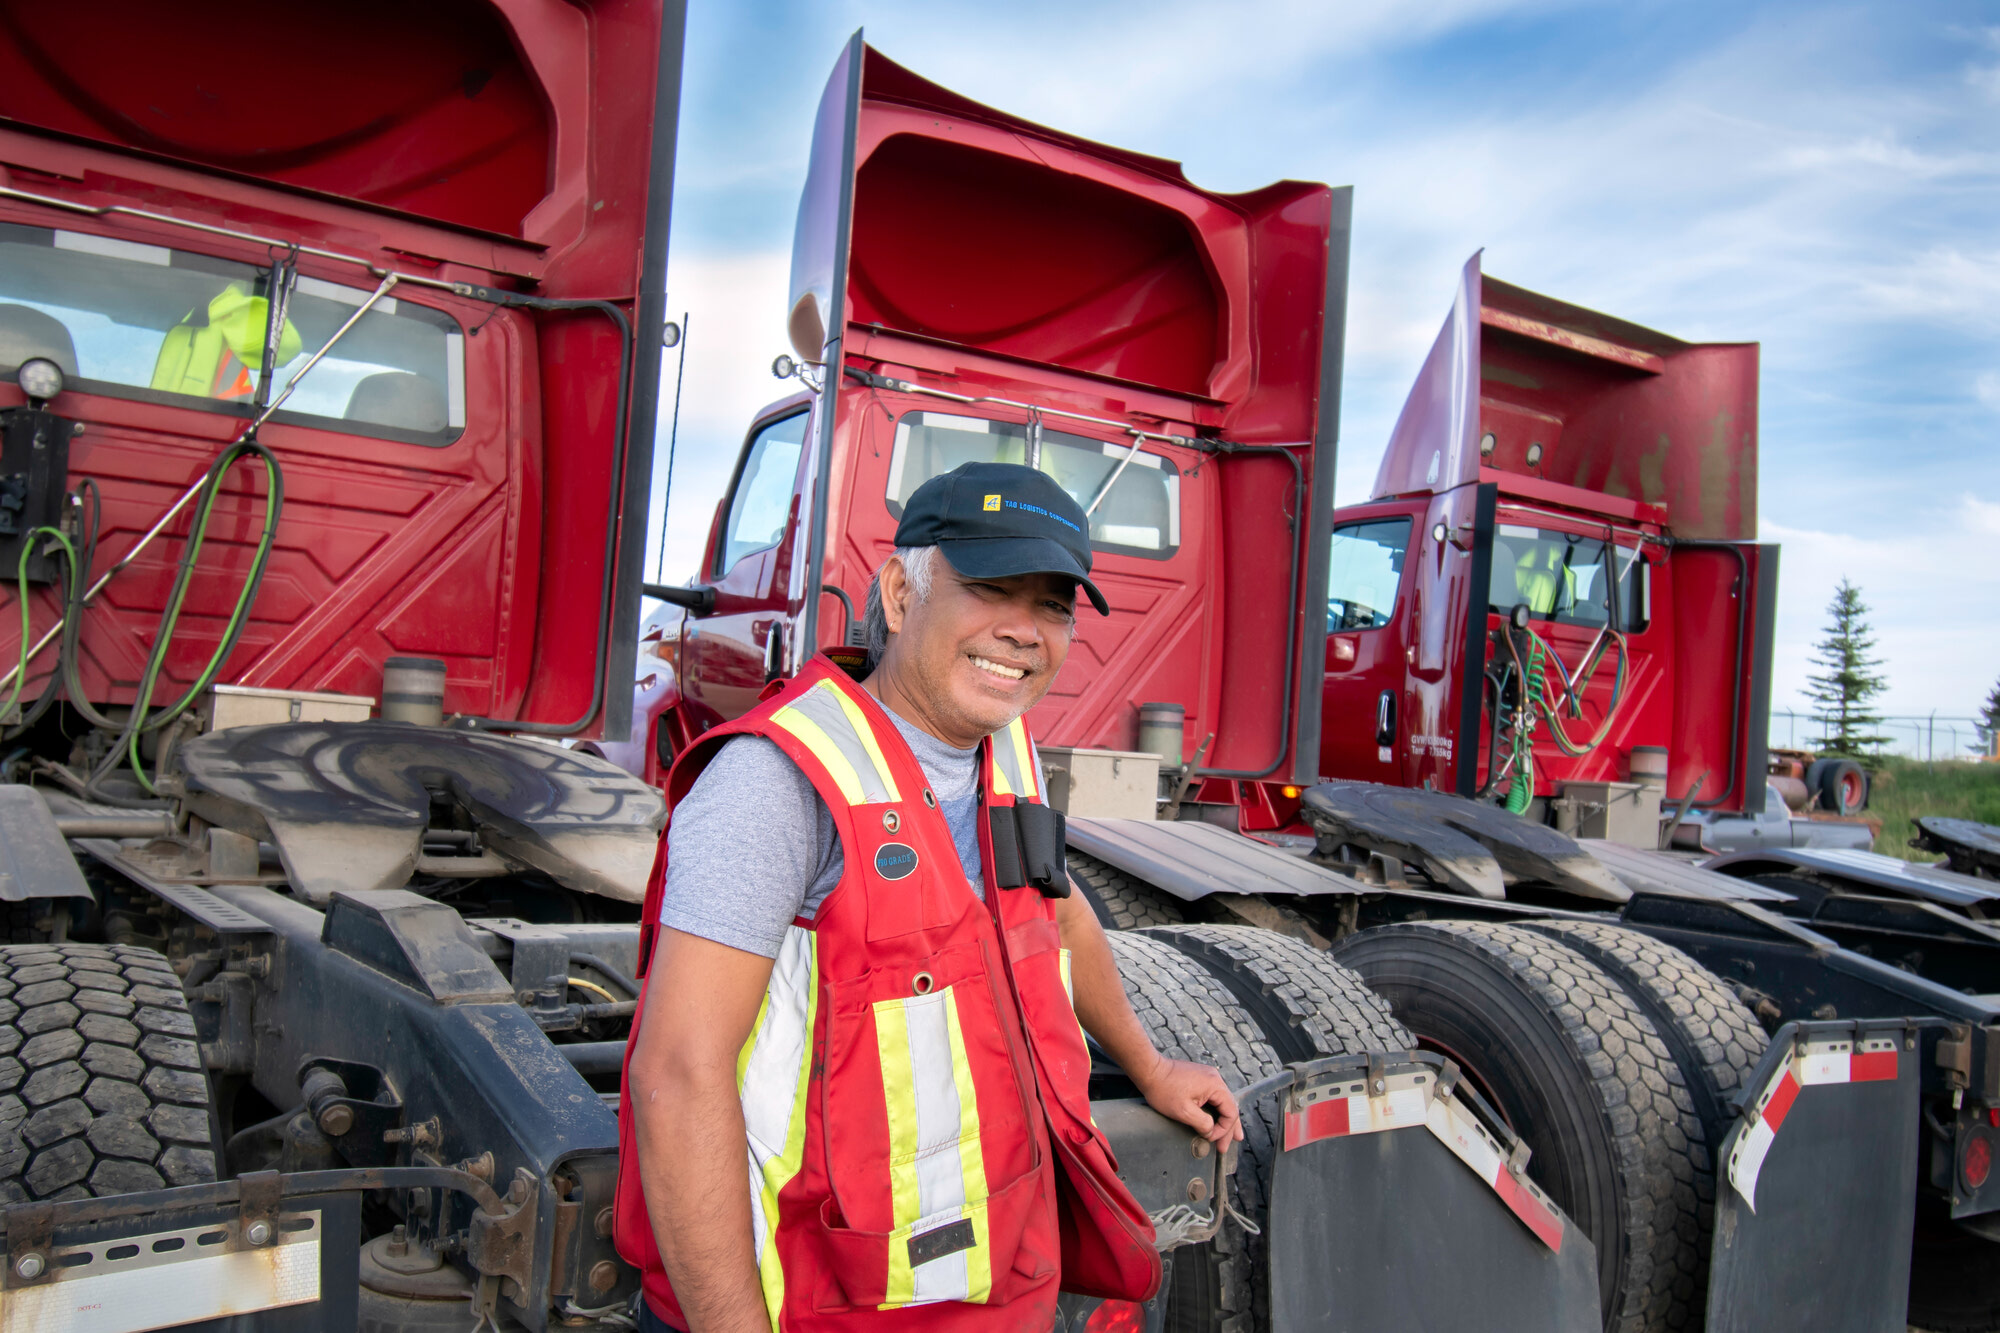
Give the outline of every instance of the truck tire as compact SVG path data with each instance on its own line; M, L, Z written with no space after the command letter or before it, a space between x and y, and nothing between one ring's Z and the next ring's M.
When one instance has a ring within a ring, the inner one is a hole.
M1852 760L1840 759L1817 760L1809 769L1807 784L1820 808L1841 815L1856 815L1867 806L1871 785L1867 772Z
M1143 934L1166 940L1207 968L1259 1022L1269 1043L1285 1063L1374 1051L1405 1051L1415 1046L1415 1039L1384 1002L1353 972L1305 942L1248 925L1202 924L1147 928Z
M1608 1333L1652 1333L1701 1327L1705 1295L1698 1285L1701 1200L1713 1194L1713 1178L1691 1099L1672 1054L1644 1013L1605 970L1562 942L1521 926L1447 921L1397 924L1358 932L1337 946L1334 954L1381 994L1422 1043L1456 1060L1533 1152L1528 1170L1597 1246L1603 1317Z
M1162 891L1086 854L1072 850L1067 852L1067 863L1072 878L1082 889L1100 922L1107 931L1131 929L1182 922L1185 918L1180 903Z
M1530 926L1563 941L1611 974L1648 1018L1672 1054L1692 1102L1692 1115L1683 1117L1697 1167L1698 1208L1695 1291L1702 1294L1707 1288L1719 1150L1736 1117L1731 1102L1747 1084L1770 1038L1730 986L1681 951L1634 930L1597 922L1537 922Z
M0 946L0 1153L0 1203L108 1196L216 1180L208 1088L194 1029L178 979L160 954L133 947L68 943Z
M1732 1101L1744 1086L1767 1048L1770 1037L1729 985L1685 953L1635 930L1596 922L1533 922L1530 928L1555 936L1612 974L1645 1013L1674 1056L1702 1124L1712 1160L1735 1119Z
M1126 993L1157 1049L1167 1057L1213 1065L1231 1087L1240 1088L1280 1072L1282 1064L1255 1020L1201 964L1163 940L1132 932L1111 932L1109 939ZM1269 1327L1269 1300L1261 1278L1266 1271L1263 1240L1227 1220L1215 1240L1174 1250L1166 1326L1170 1333L1252 1333ZM1244 1108L1242 1156L1228 1191L1233 1207L1262 1227L1267 1209L1269 1172L1277 1139L1274 1103Z

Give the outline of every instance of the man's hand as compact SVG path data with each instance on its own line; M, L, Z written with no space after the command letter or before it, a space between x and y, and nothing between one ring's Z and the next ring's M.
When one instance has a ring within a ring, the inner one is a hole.
M1221 1148L1244 1138L1237 1101L1215 1067L1157 1056L1157 1062L1141 1076L1133 1075L1131 1080L1151 1106L1162 1115L1190 1126Z

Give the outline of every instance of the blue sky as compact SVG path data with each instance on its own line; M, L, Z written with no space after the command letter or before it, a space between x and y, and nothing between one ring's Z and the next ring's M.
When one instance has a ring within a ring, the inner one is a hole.
M1849 576L1873 607L1895 713L1970 714L2000 670L2000 5L1445 0L1260 3L807 3L740 5L694 0L690 16L668 303L691 318L664 570L670 582L690 573L749 415L784 388L767 374L782 337L788 248L814 104L843 39L858 27L889 57L982 102L1103 141L1179 160L1202 186L1239 191L1288 176L1356 186L1353 272L1338 491L1343 502L1363 498L1407 387L1449 305L1454 274L1476 248L1489 274L1691 340L1762 342L1761 538L1784 544L1774 708L1800 707L1808 654L1835 582ZM653 510L657 553L665 431Z

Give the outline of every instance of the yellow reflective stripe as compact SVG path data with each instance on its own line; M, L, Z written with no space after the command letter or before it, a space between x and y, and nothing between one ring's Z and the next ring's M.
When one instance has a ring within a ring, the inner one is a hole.
M1024 724L1018 718L1005 728L989 737L992 755L993 786L995 794L1039 800L1040 795L1032 748L1028 741Z
M866 799L860 775L841 753L837 745L816 723L788 704L772 713L772 722L789 732L808 748L832 777L849 805L862 804Z
M878 1002L873 1006L890 1136L889 1172L892 1210L883 1309L945 1301L984 1302L992 1292L987 1197L976 1093L952 987L927 995ZM970 1229L970 1242L913 1266L910 1254L911 1239L951 1225Z
M1039 782L1024 723L1018 718L1007 727L1009 743L1014 754L1024 791L1016 794L1040 800Z
M975 1244L963 1252L966 1270L965 1295L958 1298L973 1303L985 1303L991 1291L990 1249L987 1210L988 1186L984 1170L977 1096L957 1007L947 987L947 1013L953 1078L960 1108L960 1132L957 1144L961 1182L960 1193L974 1228Z
M890 1140L890 1172L893 1224L888 1244L888 1272L884 1304L885 1309L913 1303L914 1277L908 1258L906 1241L897 1237L918 1217L919 1199L916 1164L919 1149L917 1112L907 1018L902 1000L890 1000L875 1004L876 1031L886 1098Z
M874 730L858 704L839 688L829 683L823 686L831 693L847 716L855 732L875 767L890 803L902 800L888 763L878 745Z
M1012 796L1016 794L1009 782L1006 765L1002 761L1001 738L996 735L990 737L992 784L995 795Z
M794 925L787 928L752 1033L737 1057L737 1080L746 1131L754 1247L767 1314L776 1333L784 1301L784 1273L777 1240L780 1192L800 1171L804 1154L811 1044L818 996L817 938L815 932Z

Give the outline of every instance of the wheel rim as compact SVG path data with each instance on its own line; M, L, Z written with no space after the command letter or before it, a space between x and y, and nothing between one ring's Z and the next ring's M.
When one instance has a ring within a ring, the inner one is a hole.
M1861 803L1861 775L1855 771L1842 774L1840 784L1840 795L1843 812L1851 811L1859 808Z

